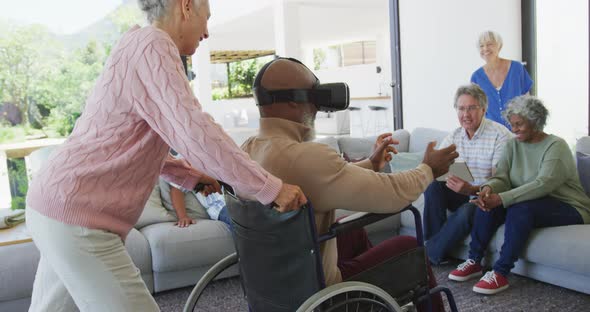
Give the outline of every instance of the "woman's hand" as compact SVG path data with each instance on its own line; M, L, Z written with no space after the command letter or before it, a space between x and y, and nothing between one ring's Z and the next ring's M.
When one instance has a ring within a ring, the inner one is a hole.
M484 186L479 193L475 193L479 196L475 199L469 201L476 205L484 211L489 211L497 207L502 205L501 197L497 194L493 193L489 186Z
M483 210L489 211L502 205L502 200L500 196L498 194L492 193L483 201L485 201L486 209Z
M446 182L446 186L450 189L457 193L468 196L475 194L477 192L476 187L472 186L470 183L465 181L458 177L451 175L449 175L449 177Z
M275 209L282 213L294 210L298 210L302 206L307 203L307 199L303 193L299 186L284 183L278 195L273 204Z
M384 167L386 163L392 160L393 155L392 157L391 153L397 154L397 150L391 145L394 144L399 144L399 141L392 138L392 133L385 133L378 136L373 148L373 152L369 158L372 164L374 171L378 172Z
M179 227L183 228L196 223L196 221L192 219L187 216L181 216L183 217L179 217L177 222L174 224L177 225Z

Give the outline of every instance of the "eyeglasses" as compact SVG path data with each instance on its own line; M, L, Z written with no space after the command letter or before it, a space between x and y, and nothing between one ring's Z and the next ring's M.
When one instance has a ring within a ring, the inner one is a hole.
M464 107L457 107L456 109L458 113L472 112L482 108L478 105L470 105L472 106Z

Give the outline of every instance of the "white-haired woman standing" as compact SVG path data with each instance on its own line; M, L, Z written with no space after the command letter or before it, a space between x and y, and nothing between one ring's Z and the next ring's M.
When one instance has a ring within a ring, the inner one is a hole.
M496 32L490 31L486 31L479 35L478 45L481 58L487 63L475 71L471 77L471 82L479 85L487 95L489 104L486 113L486 118L495 121L504 125L510 130L510 125L508 121L502 118L502 111L504 111L508 102L515 97L526 94L531 90L533 82L525 68L520 62L499 57L499 53L503 45L502 37Z
M530 233L535 228L590 223L590 200L581 186L572 153L564 140L556 136L543 132L548 112L540 100L532 96L525 95L513 99L504 113L505 118L510 121L515 138L507 142L498 164L495 176L481 186L478 199L472 200L480 209L476 209L471 235L469 259L448 275L451 280L465 281L482 275L481 261L489 242L499 226L505 222L504 242L500 252L500 257L493 266L493 271L488 272L472 289L476 292L486 294L495 294L508 288L507 276L524 248Z
M146 14L151 25L142 28L135 26L122 36L112 51L71 135L50 157L47 165L32 182L27 198L27 226L41 255L33 290L31 311L74 311L77 306L80 311L155 311L159 310L126 251L123 241L137 220L160 173L187 189L193 188L197 183L214 184L213 178L222 180L233 186L239 193L267 204L274 201L282 211L296 208L307 201L298 187L285 184L264 170L241 151L208 114L203 113L189 86L180 56L193 54L200 41L208 37L207 21L210 15L208 0L139 0L140 7ZM189 164L214 178L188 174L186 162L167 159L170 147L183 154Z

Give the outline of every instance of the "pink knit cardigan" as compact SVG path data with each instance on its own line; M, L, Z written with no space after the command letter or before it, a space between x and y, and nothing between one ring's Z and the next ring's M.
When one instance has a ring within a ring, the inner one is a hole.
M241 194L250 195L265 204L272 202L278 195L282 182L264 170L244 153L209 115L203 112L187 81L177 47L167 33L152 26L143 27L135 26L124 34L110 55L100 76L71 135L50 157L47 164L33 180L28 192L27 206L46 216L66 223L91 228L107 230L118 234L124 239L139 217L160 172L176 177L176 183L184 186L195 185L198 175L190 175L181 162L166 161L169 148L174 148L195 168L231 185Z

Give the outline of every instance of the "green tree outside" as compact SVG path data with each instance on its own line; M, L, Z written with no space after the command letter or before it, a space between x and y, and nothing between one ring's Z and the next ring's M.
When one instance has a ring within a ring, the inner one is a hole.
M230 77L228 77L231 82L232 92L236 97L243 96L247 96L252 94L251 89L255 79L257 73L261 66L256 58L251 60L246 60L237 62L230 64Z
M31 102L35 86L38 82L39 74L42 70L40 60L43 52L45 52L48 45L44 45L50 41L49 34L46 29L41 26L34 25L27 27L17 28L10 32L8 36L0 37L0 91L1 100L17 106L21 114L21 118L25 126L29 125L29 106Z
M43 136L56 137L66 137L71 133L78 118L83 110L85 102L103 68L106 58L110 52L113 43L90 40L81 49L69 50L52 34L45 27L37 25L29 26L14 26L0 20L0 105L7 103L17 106L22 121L20 125L10 126L2 121L0 115L0 144L25 140L26 136L40 132ZM24 209L28 183L23 159L9 159L9 175L12 188L12 209ZM125 31L132 25L140 22L140 11L124 6L109 16L119 34ZM32 126L42 129L36 131ZM35 121L32 125L29 120Z

